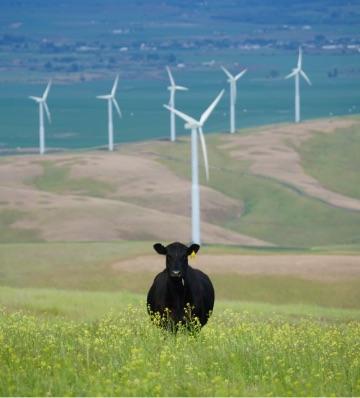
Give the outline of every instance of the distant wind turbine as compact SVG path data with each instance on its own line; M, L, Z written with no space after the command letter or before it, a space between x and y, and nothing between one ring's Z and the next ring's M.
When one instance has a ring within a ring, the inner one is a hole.
M45 152L45 138L44 117L44 108L46 113L49 123L51 123L51 117L49 109L46 102L50 89L52 82L50 79L42 97L40 97L30 96L29 98L33 100L39 104L39 150L40 154L44 154Z
M122 116L120 108L116 100L115 95L119 79L119 75L117 75L115 80L110 94L106 95L97 96L98 99L104 99L108 101L108 145L109 151L113 151L114 149L113 128L113 115L112 117L113 111L112 106L114 105L119 116L121 118Z
M300 46L299 49L299 53L297 67L293 69L291 73L285 77L285 79L292 78L290 77L295 77L295 123L299 123L300 121L300 75L304 78L309 85L311 85L311 81L302 69L302 50Z
M198 158L198 142L197 138L199 133L205 165L206 179L209 180L209 172L208 159L205 140L202 128L205 123L223 95L224 91L223 89L201 116L200 120L196 120L186 114L164 104L165 108L174 113L186 122L185 128L191 130L191 151L192 173L192 242L199 244L201 243L200 232L200 200L199 181Z
M166 67L169 76L170 82L170 86L168 86L168 91L169 89L170 93L169 107L174 108L175 108L175 93L177 90L182 91L186 91L189 89L188 88L181 86L176 85L170 69L169 67ZM170 128L171 126L170 138L172 142L176 140L176 133L175 118L175 114L172 112L170 112Z
M226 68L222 66L222 69L224 72L228 77L228 81L230 85L230 133L234 133L235 131L235 107L237 94L237 90L236 83L247 71L247 69L245 69L235 76L232 75Z

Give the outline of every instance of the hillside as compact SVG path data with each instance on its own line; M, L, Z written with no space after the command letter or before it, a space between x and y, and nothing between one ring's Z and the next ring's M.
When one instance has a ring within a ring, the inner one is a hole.
M117 240L190 240L190 161L190 140L186 137L173 144L166 141L153 141L119 146L114 153L99 151L50 154L43 157L35 155L0 158L0 241L94 241ZM212 134L207 136L210 166L210 180L208 185L202 180L201 192L202 230L204 243L213 243L258 246L306 247L340 245L356 245L360 243L360 201L355 195L349 196L344 178L340 187L322 181L322 174L312 173L313 166L306 155L313 140L319 150L318 136L324 141L351 134L352 139L338 140L340 147L332 145L333 151L344 153L349 149L354 153L360 148L359 135L353 133L360 130L360 121L354 117L337 119L309 121L298 125L284 124L239 131L236 135ZM353 167L349 184L355 184L357 164L355 160L353 164L336 162L337 171L332 165L332 173L345 174L341 167Z

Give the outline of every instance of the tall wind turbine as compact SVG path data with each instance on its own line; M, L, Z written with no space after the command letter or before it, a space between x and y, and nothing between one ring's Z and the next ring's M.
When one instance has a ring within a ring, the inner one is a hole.
M223 89L201 116L201 117L198 121L182 112L168 106L164 105L169 111L174 113L186 122L185 128L191 130L191 141L192 185L192 242L199 244L201 243L200 230L200 200L199 181L198 158L198 134L200 139L205 165L206 179L209 180L209 173L207 151L203 131L203 126L218 103L223 95L224 91Z
M222 66L222 69L224 72L228 77L228 81L230 85L230 133L234 133L235 131L235 108L237 93L237 88L236 83L247 71L247 69L245 69L237 75L233 76L226 68Z
M284 78L287 79L294 76L295 78L295 122L298 123L300 122L300 75L304 78L309 85L311 85L311 81L302 69L302 51L301 47L299 47L299 51L297 67L293 69L291 73Z
M39 104L39 150L40 154L44 154L45 152L45 138L44 117L44 108L46 113L49 123L51 123L51 117L49 109L46 102L50 89L52 82L50 79L42 97L40 97L30 96L29 98L33 100Z
M120 118L122 117L121 111L115 97L117 87L119 79L119 75L117 75L115 80L110 94L106 95L97 96L98 99L104 99L108 101L108 145L109 151L113 151L114 149L113 128L113 115L112 117L113 111L112 106L114 105L117 112Z
M169 77L170 82L170 86L168 86L168 91L169 89L170 93L169 107L174 108L175 108L175 93L177 90L182 91L186 91L189 89L188 88L181 86L176 85L170 69L169 67L166 67ZM176 133L175 118L175 114L172 112L170 112L170 128L171 126L170 138L172 142L176 140Z

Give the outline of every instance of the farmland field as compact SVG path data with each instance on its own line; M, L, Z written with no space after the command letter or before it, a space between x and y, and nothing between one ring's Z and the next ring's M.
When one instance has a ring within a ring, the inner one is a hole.
M192 264L208 273L215 285L216 301L213 315L200 333L190 334L184 331L175 336L165 333L152 324L146 312L145 297L153 278L164 267L164 259L153 252L152 246L155 241L189 240L189 139L182 136L175 145L162 140L122 145L112 154L102 151L78 151L45 155L8 156L0 158L0 375L0 396L46 395L87 396L93 395L224 396L244 395L249 396L355 396L360 394L360 309L359 214L356 190L359 119L355 117L316 120L296 126L285 124L242 130L240 134L212 134L207 136L210 165L210 180L207 185L201 169L202 230L204 243ZM340 187L331 176L336 174L349 176ZM335 151L348 154L348 158L341 162ZM315 162L313 154L319 152L319 159Z
M50 243L1 245L0 249L2 265L0 295L0 341L1 395L170 395L258 395L318 396L330 395L353 396L359 394L360 314L358 287L360 279L358 273L339 282L293 276L291 266L277 287L273 278L263 275L262 280L253 279L245 274L236 277L225 269L210 273L215 285L217 299L214 313L209 322L200 333L192 336L184 332L172 336L160 330L150 322L145 306L145 293L155 273L152 267L145 273L143 269L121 270L118 261L128 264L140 254L151 256L151 242L115 242L111 243ZM203 247L194 266L206 255L207 261L214 255L226 257L230 253L243 263L261 255L258 250L215 247ZM324 261L324 253L311 254L303 252L261 251L262 256L288 256L289 262L295 262L304 257L316 257L318 265ZM163 259L155 254L150 257L160 271L163 265ZM242 291L248 282L253 284L243 297ZM344 260L351 254L346 251L341 253ZM338 249L333 249L333 254L342 252ZM278 289L283 289L283 295L278 294ZM168 380L180 380L173 383Z

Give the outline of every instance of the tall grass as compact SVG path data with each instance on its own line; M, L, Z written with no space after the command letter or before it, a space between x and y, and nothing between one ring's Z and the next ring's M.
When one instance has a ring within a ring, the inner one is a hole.
M282 318L267 320L256 319L245 312L237 313L226 311L214 316L198 335L190 335L184 332L174 336L155 327L149 320L143 308L129 307L117 314L108 314L97 321L89 323L56 318L48 320L21 313L8 314L4 310L0 316L0 395L11 396L45 395L70 396L92 395L151 396L227 396L232 395L263 396L268 395L285 396L355 396L360 394L360 326L359 322L337 323L326 323L313 320L298 320L290 322Z

